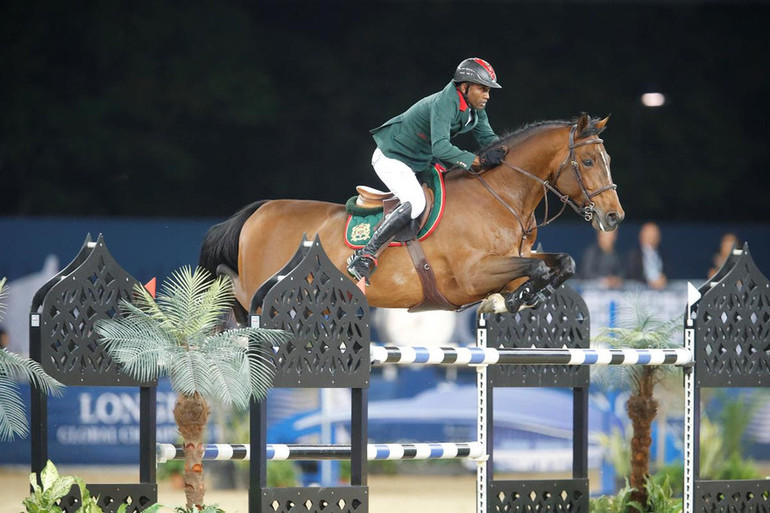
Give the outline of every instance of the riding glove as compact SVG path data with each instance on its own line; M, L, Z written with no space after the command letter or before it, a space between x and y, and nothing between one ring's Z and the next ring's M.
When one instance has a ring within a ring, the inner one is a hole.
M479 157L480 167L484 169L493 167L499 165L502 161L506 153L506 148L502 146L494 147L487 150L480 154Z

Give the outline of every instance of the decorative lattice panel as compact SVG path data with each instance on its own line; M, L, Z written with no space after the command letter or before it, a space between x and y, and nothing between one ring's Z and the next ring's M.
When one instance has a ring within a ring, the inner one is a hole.
M708 513L742 513L746 512L759 513L770 513L770 480L745 480L723 481L695 481L695 503L694 511Z
M487 346L498 348L588 348L590 344L590 318L587 304L576 291L567 285L563 285L550 297L548 302L534 309L526 309L514 314L486 314L487 329ZM580 387L589 385L589 368L584 366L498 365L488 368L489 381L495 386L538 387Z
M539 480L515 481L491 481L488 488L488 513L511 513L552 512L589 513L589 486L588 479L566 479L557 481Z
M347 487L317 487L295 488L266 488L262 490L262 511L280 513L364 513L368 512L368 486L349 486Z
M127 504L126 513L140 512L157 502L157 484L143 483L141 484L88 484L87 488L92 497L98 497L98 504L105 513L116 513L121 504ZM62 498L61 502L62 510L66 513L72 513L78 510L82 505L80 492L78 487L74 486L68 495Z
M139 383L118 371L116 363L103 351L93 327L96 320L117 315L119 300L131 298L134 285L138 282L115 261L107 249L101 235L96 242L88 244L75 260L83 260L71 273L61 276L58 282L50 287L40 305L39 314L41 364L46 372L66 385L121 386L149 385L154 383ZM32 313L32 324L34 328L36 313Z
M364 295L347 276L343 275L326 256L317 238L301 262L266 293L262 306L261 327L289 330L293 337L280 347L275 359L277 372L274 384L278 387L291 387L368 388L370 361L369 345L370 333L370 311Z
M695 340L696 378L699 386L712 387L757 387L770 385L770 281L758 270L746 247L743 254L732 260L732 267L716 284L705 292L697 304L695 324Z

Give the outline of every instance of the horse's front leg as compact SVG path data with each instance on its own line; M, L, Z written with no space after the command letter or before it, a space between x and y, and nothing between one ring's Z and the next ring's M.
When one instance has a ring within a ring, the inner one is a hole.
M565 281L575 273L575 262L568 254L560 254L546 253L544 254L533 254L532 258L514 257L509 260L515 260L515 268L520 271L509 283L509 291L519 280L514 278L526 277L528 278L524 283L517 286L512 292L491 294L483 300L479 308L479 313L493 313L516 312L524 308L536 307L547 300L550 295Z
M533 258L543 261L549 270L546 274L531 279L533 290L531 293L522 293L521 303L518 309L525 308L534 308L545 302L565 281L574 275L576 266L573 258L569 255L565 253L532 253ZM516 307L513 303L511 306Z

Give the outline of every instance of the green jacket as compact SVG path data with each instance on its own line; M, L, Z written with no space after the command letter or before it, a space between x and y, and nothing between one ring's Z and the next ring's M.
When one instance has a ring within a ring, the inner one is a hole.
M386 156L402 161L418 173L427 169L434 158L439 159L449 167L458 166L469 169L475 158L473 153L462 150L451 143L450 139L458 134L471 131L480 146L485 146L499 139L490 126L485 110L474 110L456 89L454 82L450 82L443 90L420 100L402 114L391 119L381 126L372 130L373 137L379 148ZM472 113L474 119L467 123Z

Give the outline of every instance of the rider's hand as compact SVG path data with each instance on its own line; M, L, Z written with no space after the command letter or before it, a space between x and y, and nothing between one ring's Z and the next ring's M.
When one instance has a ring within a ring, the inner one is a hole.
M489 149L479 155L479 164L482 169L485 169L497 166L501 163L507 151L505 147L501 146L497 146Z

